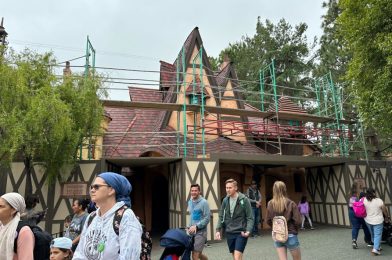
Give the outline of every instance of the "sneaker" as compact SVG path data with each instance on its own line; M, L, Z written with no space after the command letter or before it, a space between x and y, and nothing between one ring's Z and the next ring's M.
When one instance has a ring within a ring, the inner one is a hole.
M368 247L373 247L374 243L373 245L373 242L370 242L368 243L367 244Z
M381 252L375 249L374 248L371 252L372 254L376 256L381 255Z
M302 230L305 230L305 228L303 227L299 228Z
M353 249L357 249L358 247L356 240L352 240L352 245Z
M316 228L312 227L311 226L311 230L314 230Z

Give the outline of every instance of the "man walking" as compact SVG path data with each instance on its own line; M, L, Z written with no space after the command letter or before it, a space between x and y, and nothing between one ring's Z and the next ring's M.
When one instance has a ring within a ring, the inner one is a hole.
M188 209L190 216L190 224L188 227L188 233L194 235L194 247L192 253L192 260L209 260L206 256L202 254L207 237L207 226L209 222L210 218L210 209L207 201L201 195L200 184L192 184L190 190L191 198L188 202Z
M249 198L251 205L254 218L254 224L253 228L252 237L255 237L259 235L258 232L258 224L260 220L261 195L260 191L258 190L256 181L252 180L251 185L248 189L246 195Z
M225 182L227 197L223 199L222 205L219 211L219 219L216 230L215 239L221 240L222 228L225 229L229 251L233 256L233 260L242 260L242 256L246 246L248 238L252 231L254 223L254 220L249 199L243 194L238 191L237 182L233 179L229 179Z

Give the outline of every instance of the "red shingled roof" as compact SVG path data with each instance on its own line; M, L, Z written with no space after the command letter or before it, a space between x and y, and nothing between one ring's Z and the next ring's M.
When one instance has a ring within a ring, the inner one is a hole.
M279 98L278 103L278 111L290 112L297 113L306 113L307 115L307 111L303 109L290 100L290 98L286 96L283 96ZM275 104L273 103L271 103L268 109L268 111L275 111Z
M129 87L129 91L130 99L131 101L142 102L162 102L162 92L159 91L155 89L151 89L134 87Z

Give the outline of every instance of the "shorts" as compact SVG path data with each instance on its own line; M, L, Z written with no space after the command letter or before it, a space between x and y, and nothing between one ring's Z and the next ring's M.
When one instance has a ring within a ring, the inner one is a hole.
M297 235L289 234L288 236L288 240L284 243L275 241L274 244L275 248L285 247L290 250L294 250L298 249L300 245Z
M205 230L201 230L196 233L194 237L194 246L193 251L200 252L202 252L204 248L204 246L207 240L207 231Z
M233 253L234 251L238 251L242 253L244 252L247 242L248 238L246 237L241 236L241 233L236 233L232 234L226 233L227 243L230 253Z

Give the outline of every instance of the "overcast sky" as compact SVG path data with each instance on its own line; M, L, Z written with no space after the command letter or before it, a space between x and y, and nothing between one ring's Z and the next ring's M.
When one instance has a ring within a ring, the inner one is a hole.
M321 7L323 0L202 0L195 1L181 0L141 0L137 1L127 0L42 0L36 1L9 0L1 2L0 17L4 17L4 26L9 35L8 40L11 47L17 50L28 48L41 52L52 51L60 62L85 55L86 36L88 35L97 53L96 60L96 66L151 70L159 70L159 59L173 63L186 38L194 27L198 26L208 56L216 56L231 43L238 41L244 35L254 35L258 15L262 20L269 19L275 23L284 17L292 26L304 21L308 26L308 40L321 35L321 16L326 12ZM152 75L107 71L111 77L122 77L133 78L137 77L159 79L158 73ZM78 60L71 63L75 65L84 65L84 60Z

